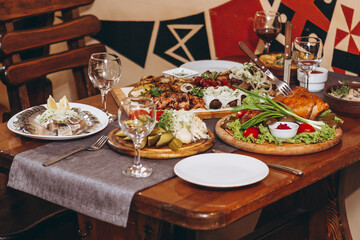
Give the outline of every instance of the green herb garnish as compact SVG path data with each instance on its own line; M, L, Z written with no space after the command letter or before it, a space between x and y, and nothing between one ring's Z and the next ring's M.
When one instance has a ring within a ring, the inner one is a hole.
M156 87L152 88L149 90L149 93L152 95L150 96L157 97L161 95L162 92L163 94L163 90Z
M174 130L174 123L173 114L173 110L165 110L163 114L161 115L158 123L156 124L160 127L164 129L169 132L173 132Z
M205 79L209 79L210 78L215 79L216 75L217 77L218 72L214 71L211 72L209 71L205 72L200 76Z
M332 87L331 86L330 92L336 96L340 97L340 98L344 97L349 94L351 88L348 82L349 81L344 81L341 85L341 86L336 88Z
M202 97L204 96L203 89L196 87L197 88L192 88L189 92L190 94L195 96Z
M242 129L246 129L262 122L266 119L270 117L277 118L287 116L292 116L297 120L312 125L315 129L320 129L325 123L321 121L316 121L303 118L294 113L289 107L282 103L277 101L272 100L267 94L263 97L253 92L234 86L247 94L249 98L246 105L239 106L233 108L233 111L248 110L258 110L262 112L247 121L241 125Z

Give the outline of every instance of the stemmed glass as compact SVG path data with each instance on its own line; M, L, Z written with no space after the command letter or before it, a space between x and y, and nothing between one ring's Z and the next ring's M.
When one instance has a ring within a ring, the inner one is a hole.
M88 73L90 79L93 84L100 90L102 98L102 105L103 111L108 115L109 122L113 122L117 116L107 112L106 98L108 93L112 88L119 80L121 76L122 71L120 58L116 55L110 53L102 52L100 53L93 53L90 58L89 62Z
M265 43L265 53L269 53L270 44L277 36L280 33L282 24L280 15L278 12L270 11L257 11L255 15L254 22L254 30L258 37L264 41Z
M318 66L322 60L323 56L323 46L322 41L319 37L304 36L296 37L294 41L293 48L293 58L294 62L298 65L305 74L305 88L309 89L308 88L309 82L309 76L312 71Z
M132 140L134 145L135 150L134 163L123 171L124 174L129 176L138 178L151 176L152 169L141 164L140 161L140 151L143 140L147 135L149 135L154 128L156 121L156 106L151 98L139 97L128 97L120 100L120 107L118 113L118 121L121 128Z

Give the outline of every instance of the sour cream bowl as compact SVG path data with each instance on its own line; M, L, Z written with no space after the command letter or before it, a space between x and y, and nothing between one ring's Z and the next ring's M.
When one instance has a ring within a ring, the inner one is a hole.
M281 140L294 137L297 133L299 126L297 123L291 122L277 122L273 124L268 126L272 135L277 138L281 139Z

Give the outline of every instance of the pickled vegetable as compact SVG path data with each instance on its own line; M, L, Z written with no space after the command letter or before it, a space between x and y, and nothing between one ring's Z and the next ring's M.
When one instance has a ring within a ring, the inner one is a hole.
M181 148L183 143L182 142L182 141L176 138L175 138L173 139L172 139L168 146L171 150L176 152L177 151Z
M148 147L155 146L159 140L161 135L159 132L158 134L152 135L147 137L148 139L147 145Z
M119 131L114 135L117 136L122 137L126 137L127 136L124 131L121 130Z
M166 130L158 126L155 126L153 130L149 135L152 136L150 135L155 135L161 133L165 133L166 131Z
M223 121L221 125L221 126L223 129L227 129L229 124L233 122L237 119L237 117L232 115L233 116L230 116Z
M280 119L280 121L285 122L296 122L296 120L293 116L289 115L287 116L285 116Z
M165 146L169 144L173 138L173 134L169 132L164 132L166 133L162 133L158 142L156 143L156 147L159 148Z
M147 138L144 138L141 143L140 147L141 149L145 147L147 143Z
M270 117L266 119L265 120L263 123L264 126L268 126L273 124L277 122L277 120L275 118L271 117Z

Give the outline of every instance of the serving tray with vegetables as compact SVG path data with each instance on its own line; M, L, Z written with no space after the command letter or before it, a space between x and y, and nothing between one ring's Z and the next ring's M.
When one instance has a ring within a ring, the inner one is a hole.
M245 100L242 106L234 109L236 112L220 119L216 125L215 130L219 138L231 146L247 151L252 152L271 155L298 155L314 153L328 149L334 146L341 140L343 133L339 126L342 120L337 117L330 109L326 109L327 105L324 105L326 110L318 114L315 119L308 119L298 115L286 105L281 102L272 99L267 96L259 96L254 93L247 92L249 96ZM303 101L306 97L301 96L298 100Z
M206 151L212 147L215 141L214 133L207 129L206 124L201 119L191 112L183 110L167 110L163 111L157 111L157 123L153 131L142 141L141 156L145 158L156 159L165 159L183 157L189 156ZM135 153L133 144L130 138L126 136L124 132L120 128L116 128L109 133L109 146L116 151L127 155L134 156Z

